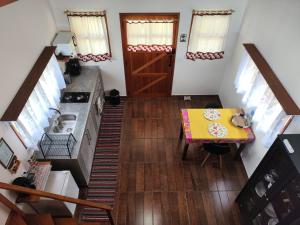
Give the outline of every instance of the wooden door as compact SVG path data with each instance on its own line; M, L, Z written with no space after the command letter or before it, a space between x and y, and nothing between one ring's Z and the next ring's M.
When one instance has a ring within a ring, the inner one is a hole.
M141 96L145 97L162 96L170 96L171 94L176 51L178 30L179 13L149 13L145 14L139 13L121 13L120 16L123 52L127 94L127 96ZM166 18L174 20L172 43L172 50L168 52L164 51L128 51L127 35L126 22L129 19L145 19L143 20L152 19L166 19Z

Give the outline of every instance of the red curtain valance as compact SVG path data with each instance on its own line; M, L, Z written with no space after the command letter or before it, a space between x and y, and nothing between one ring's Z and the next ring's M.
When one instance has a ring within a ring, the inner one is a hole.
M109 60L111 60L111 54L109 53L95 55L93 54L81 55L83 54L78 53L77 56L80 61L86 62L90 61L99 62Z
M127 50L130 52L172 52L172 45L144 45L140 44L142 45L129 45L127 46Z
M186 57L187 59L195 61L197 59L205 60L209 60L222 59L224 56L224 51L220 51L222 52L195 52L197 53L188 52L186 53Z

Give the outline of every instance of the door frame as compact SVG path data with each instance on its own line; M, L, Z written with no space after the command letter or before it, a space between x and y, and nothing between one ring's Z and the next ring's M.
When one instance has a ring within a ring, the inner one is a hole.
M180 13L178 12L165 12L154 13L146 12L144 13L119 13L120 17L121 41L122 40L123 61L125 79L126 87L126 92L127 96L130 96L129 92L130 80L126 67L126 66L128 62L126 62L127 44L127 39L126 24L124 21L127 17L132 16L171 16L175 18L174 29L173 41L172 52L174 55L174 57L172 57L172 63L173 67L172 67L170 83L168 85L168 96L171 96L173 83L173 79L175 66L175 62L177 46L178 36L179 25Z

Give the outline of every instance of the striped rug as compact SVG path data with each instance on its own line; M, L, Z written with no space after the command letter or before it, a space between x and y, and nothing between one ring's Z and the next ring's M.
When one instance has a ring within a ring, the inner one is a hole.
M108 103L105 103L98 136L92 168L90 180L87 192L87 200L105 203L111 206L114 205L117 183L118 162L120 146L121 133L123 114L124 100L121 100L121 103L117 106L113 106ZM103 222L108 221L105 211L95 209L86 207L81 210L80 215L81 220L86 221L96 221Z

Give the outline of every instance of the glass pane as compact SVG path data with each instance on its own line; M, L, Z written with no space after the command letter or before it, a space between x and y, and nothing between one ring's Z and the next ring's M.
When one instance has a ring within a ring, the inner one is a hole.
M300 177L296 177L298 178L295 178L282 190L280 192L272 201L276 212L278 216L282 219L286 217L292 212L293 212L297 209L297 205L300 205Z
M272 168L272 169L267 170L260 178L258 183L256 184L255 188L255 192L259 198L260 198L264 197L267 193L267 192L279 179L279 175L277 170ZM272 167L272 165L269 166Z
M257 225L275 225L279 223L279 221L275 212L273 205L270 202L261 213L260 213L252 220L252 224Z
M289 173L289 169L291 168L289 161L282 151L278 149L279 150L275 149L274 148L272 156L267 159L265 159L264 167L261 172L257 179L256 178L257 181L255 185L255 192L258 197L258 198L262 198L266 196L266 195L270 195L271 192L274 187L279 184L286 178L286 174Z

